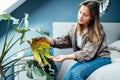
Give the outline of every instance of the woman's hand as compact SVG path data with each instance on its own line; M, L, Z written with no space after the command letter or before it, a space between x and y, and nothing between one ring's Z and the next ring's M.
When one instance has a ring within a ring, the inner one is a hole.
M62 61L66 60L66 55L60 55L58 56L53 58L52 60L58 62L64 62Z
M67 59L76 59L75 55L74 54L70 54L68 55L60 55L56 57L55 57L51 60L58 62L62 62Z
M46 37L39 37L35 39L38 40L44 41L48 43L52 46L54 46L54 42L53 39Z

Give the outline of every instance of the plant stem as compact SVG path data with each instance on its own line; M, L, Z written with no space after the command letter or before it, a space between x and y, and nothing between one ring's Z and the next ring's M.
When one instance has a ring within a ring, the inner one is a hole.
M22 51L24 51L30 49L30 47L23 49L14 53L10 56L5 59L4 60L3 62L2 60L2 64L10 58L14 56L16 54Z
M26 69L24 70L20 70L13 73L7 76L6 75L6 79L11 76L15 74L18 74L23 71L26 71Z
M10 23L10 19L8 19L7 29L5 37L4 48L3 46L2 54L0 58L0 63L1 63L5 55L6 46L7 44L7 40L9 29Z
M10 61L2 66L2 68L3 68L13 62L15 62L12 64L14 64L20 60L21 59L25 57L27 55L24 56L20 58L15 59L11 61Z
M16 60L10 61L10 63L6 64L4 66L2 66L1 70L4 71L4 74L6 74L7 71L9 70L12 66L14 66L15 63L18 62L21 58L18 59L15 59ZM7 66L9 64L12 63L10 66L8 66L6 69L4 67ZM14 63L12 63L13 61ZM4 70L5 69L5 70Z
M7 46L7 48L8 48L16 34L16 31L11 38Z
M11 38L11 39L8 44L8 48L10 44L15 36L17 32L15 32ZM18 29L22 23L24 19L22 19L18 26Z
M1 64L3 60L8 51L21 39L19 37L7 50L3 52L0 58L0 62Z
M6 45L9 46L12 41L15 35L14 34L10 41L9 41L8 45L7 45L7 37L8 37L9 27L10 27L10 19L8 19L8 24L7 24L7 31L6 31L5 42L4 42L4 47L3 46L2 55L0 56L0 64L3 61L3 59L7 52L13 47L17 41L19 41L20 38L13 43L13 45L11 45L11 47L7 49ZM21 25L24 19L23 18L19 25L17 26L20 27L20 25ZM7 49L7 50L6 49Z
M12 68L10 67L15 66L27 64L28 63L21 63L17 64L14 64L6 67L1 70L4 70L8 68Z

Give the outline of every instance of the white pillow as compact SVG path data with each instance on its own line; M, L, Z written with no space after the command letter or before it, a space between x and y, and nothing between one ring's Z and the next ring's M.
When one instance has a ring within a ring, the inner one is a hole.
M87 79L88 80L120 80L120 62L115 62L117 63L112 63L108 65L106 65L98 69L91 74Z
M110 50L111 54L110 56L113 63L114 62L118 62L119 61L120 63L120 52L116 50Z
M117 41L116 41L112 43L109 45L108 46L108 47L118 51L120 51L120 40L119 40Z

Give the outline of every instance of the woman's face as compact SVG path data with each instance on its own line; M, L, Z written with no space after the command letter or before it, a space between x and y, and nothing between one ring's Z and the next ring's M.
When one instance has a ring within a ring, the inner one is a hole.
M92 19L89 8L86 6L82 5L79 10L78 13L78 22L79 24L88 25L91 19Z

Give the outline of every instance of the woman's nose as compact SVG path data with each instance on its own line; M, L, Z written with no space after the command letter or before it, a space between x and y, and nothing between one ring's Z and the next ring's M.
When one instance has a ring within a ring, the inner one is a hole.
M83 17L83 15L82 14L78 14L78 19L82 19Z

